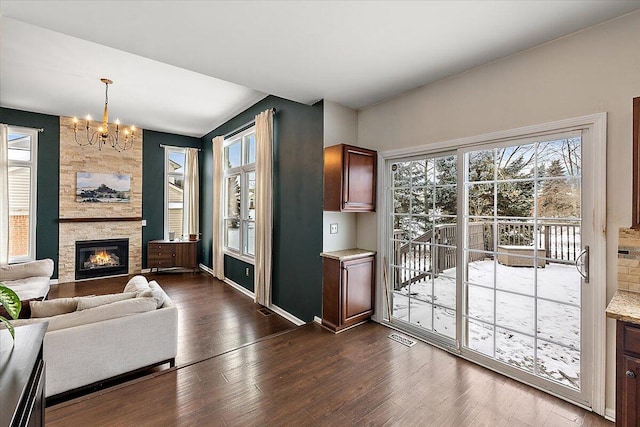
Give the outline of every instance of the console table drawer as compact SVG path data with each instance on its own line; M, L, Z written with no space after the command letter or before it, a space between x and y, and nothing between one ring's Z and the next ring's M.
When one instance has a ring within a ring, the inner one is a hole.
M147 267L153 269L177 267L182 267L191 268L195 270L198 269L198 248L199 240L197 241L149 241L147 248Z

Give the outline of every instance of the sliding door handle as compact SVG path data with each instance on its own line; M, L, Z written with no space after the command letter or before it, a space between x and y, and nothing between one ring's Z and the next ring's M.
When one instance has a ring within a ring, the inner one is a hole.
M575 266L577 270L586 283L589 283L589 246L585 246L582 252L577 257L575 262ZM580 262L584 257L584 261L582 263Z

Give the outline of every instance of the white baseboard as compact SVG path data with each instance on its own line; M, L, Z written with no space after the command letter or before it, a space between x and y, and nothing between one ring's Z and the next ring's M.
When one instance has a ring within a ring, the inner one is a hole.
M268 308L270 309L277 314L293 323L297 326L301 326L307 323L300 319L279 307L273 304L271 304Z
M201 263L200 265L199 263L199 268L203 271L213 276L214 276L214 272L212 269L205 265Z
M151 268L144 268L146 269L141 269L141 273L144 274L151 273Z
M251 291L245 288L239 284L225 277L224 282L249 297L253 299L255 299L255 294Z
M612 422L615 422L615 408L606 408L605 411L604 418Z
M50 285L55 285L59 284L59 280L57 279L50 279Z
M267 307L277 314L293 323L297 326L305 325L303 324L307 323L300 319L279 307L273 304ZM224 282L252 299L255 299L255 293L249 290L237 283L228 278L225 277ZM200 269L213 276L214 274L213 270L207 266L200 264Z
M317 316L314 316L313 322L314 321L316 323L321 325L322 323L322 319Z

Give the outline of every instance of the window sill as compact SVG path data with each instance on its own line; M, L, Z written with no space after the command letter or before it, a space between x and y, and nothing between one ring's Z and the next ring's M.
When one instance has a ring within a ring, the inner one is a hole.
M252 265L255 265L255 258L244 255L239 254L239 253L228 250L224 249L226 250L223 250L224 255L230 256L231 257L242 261Z
M35 258L27 256L23 257L19 257L11 258L8 260L8 265L25 263L28 262L34 261L36 259Z

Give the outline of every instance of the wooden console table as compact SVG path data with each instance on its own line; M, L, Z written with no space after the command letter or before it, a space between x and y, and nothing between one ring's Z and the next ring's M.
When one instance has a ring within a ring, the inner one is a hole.
M192 241L182 241L176 240L172 241L164 240L154 240L148 242L147 261L147 267L151 269L156 268L157 272L161 268L168 268L179 267L192 268L195 272L198 268L198 247L200 240Z
M43 358L43 340L48 323L38 323L30 325L24 325L15 329L15 342L12 342L11 336L7 330L0 330L0 425L13 427L22 426L44 426L45 408L45 364Z

